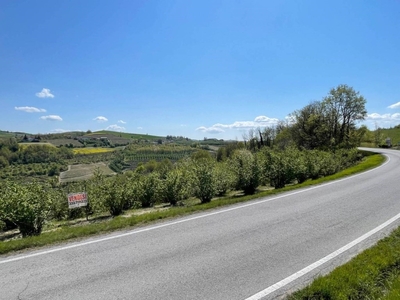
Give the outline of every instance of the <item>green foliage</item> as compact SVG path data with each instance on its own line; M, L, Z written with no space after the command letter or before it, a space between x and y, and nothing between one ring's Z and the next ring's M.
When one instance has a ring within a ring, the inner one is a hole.
M288 183L295 179L295 175L296 171L292 163L290 156L285 154L290 151L272 151L265 148L262 153L263 158L262 161L262 165L263 175L270 181L270 185L277 189L282 188ZM299 169L299 173L301 172Z
M50 214L52 203L52 192L48 185L40 184L36 182L24 185L13 182L7 181L2 188L2 192L0 196L0 220L8 220L17 225L21 233L24 237L28 236L37 235L41 233L44 223Z
M201 158L197 157L197 159L193 161L192 165L193 179L192 183L193 191L194 196L200 199L202 203L206 203L210 202L213 197L215 193L214 174L213 170L214 166L214 162L211 158L206 156L202 156Z
M249 150L236 150L230 160L230 165L232 169L233 173L235 177L235 188L238 190L242 190L246 194L254 194L260 182L260 170L258 162L257 157L252 154Z
M359 145L366 130L356 130L356 122L364 119L367 114L365 107L366 101L361 95L352 88L346 85L339 85L338 87L331 89L327 97L320 101L314 102L295 112L291 116L294 123L289 127L292 139L298 147L303 147L307 149L314 149L347 148L352 148Z
M203 150L199 150L193 153L192 152L191 158L194 160L212 160L213 158L210 153L209 151Z
M235 178L233 173L227 162L225 161L226 162L221 162L216 164L214 167L213 173L214 179L213 181L215 194L218 196L222 196L230 189L234 186L234 182Z
M218 148L217 155L217 161L223 161L231 157L236 150L240 149L244 149L245 147L244 143L240 142L231 142L233 143L229 143L226 145Z
M187 194L186 188L187 184L187 178L185 178L183 170L178 169L173 169L167 173L165 179L162 181L161 186L163 198L164 200L172 205L176 205L177 203L185 198Z
M137 201L140 202L143 208L152 207L156 203L159 198L159 191L161 190L161 186L158 174L152 173L145 176L141 176L139 180L137 181L136 186L137 191L136 196Z
M123 213L124 209L126 205L125 189L123 188L124 182L121 176L116 176L113 178L107 178L99 188L100 188L102 194L103 204L108 210L112 216L117 216Z

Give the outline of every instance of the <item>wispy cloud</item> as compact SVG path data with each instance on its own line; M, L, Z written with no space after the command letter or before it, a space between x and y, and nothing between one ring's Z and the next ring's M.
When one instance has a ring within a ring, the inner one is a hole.
M121 131L125 130L125 127L124 127L114 124L115 125L111 125L106 128L106 130Z
M396 121L400 120L400 113L390 114L386 114L372 113L367 115L366 120L377 120L392 121Z
M103 116L99 116L93 119L94 120L98 122L106 122L109 120L105 117Z
M69 132L69 130L61 129L55 129L50 132L52 133L60 133Z
M26 106L24 107L15 107L15 111L16 110L22 111L30 113L34 113L47 112L45 111L47 110L34 107L30 107Z
M144 128L142 127L137 127L138 130L142 130Z
M398 103L393 104L387 107L392 109L399 108L400 108L400 102L396 102Z
M122 121L124 120L119 120L118 123L125 124L128 122Z
M40 98L54 98L54 96L55 95L51 94L50 90L51 89L43 88L41 92L36 93L35 95Z
M225 132L224 131L224 130L220 128L212 126L210 127L201 126L196 129L197 131L201 131L205 133L216 134Z
M280 120L276 118L272 118L265 116L259 116L254 119L254 121L237 121L233 123L229 124L224 124L218 123L213 125L209 127L202 126L197 128L196 130L204 132L209 133L215 134L225 132L224 128L225 129L233 129L244 130L254 128L271 126L276 125L279 121Z
M54 129L49 132L50 133L58 133L73 132L83 132L83 130L77 129L73 130L63 129L57 128L59 129Z
M62 118L60 116L56 115L49 115L47 116L43 116L39 118L43 120L54 121L62 121Z

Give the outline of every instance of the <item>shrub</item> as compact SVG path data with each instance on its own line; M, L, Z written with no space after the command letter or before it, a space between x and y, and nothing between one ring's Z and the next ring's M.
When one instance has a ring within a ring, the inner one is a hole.
M220 196L224 195L227 191L233 187L234 183L234 175L226 162L220 162L215 165L214 170L214 179L213 181L215 194L219 196Z
M166 178L162 182L162 193L165 201L170 203L172 205L176 205L178 201L183 200L185 196L185 190L184 192L186 181L181 170L179 169L173 169L166 174Z
M193 162L192 169L193 167L193 179L192 183L194 196L201 200L201 203L206 203L210 202L215 193L215 189L214 180L213 170L214 164L212 160L207 158L200 158L202 159L197 158L197 160Z
M104 181L103 185L99 186L102 194L102 198L104 207L106 207L112 216L117 216L123 213L125 205L126 198L124 196L124 189L120 187L122 187L122 181L121 176L117 176L113 178L109 178Z
M146 176L141 176L137 183L136 187L137 189L136 199L140 202L143 208L152 207L154 206L158 199L158 193L160 189L160 181L158 178L159 175L155 173L152 173Z
M232 158L230 159L230 163L231 169L234 174L235 178L235 188L238 190L243 190L245 194L254 194L259 184L260 180L260 172L257 158L248 150L236 150L233 154Z
M51 190L48 185L33 182L25 185L12 182L7 182L0 196L0 220L8 220L17 225L23 237L35 235L39 235L41 233L43 226L51 211L52 199L51 194Z

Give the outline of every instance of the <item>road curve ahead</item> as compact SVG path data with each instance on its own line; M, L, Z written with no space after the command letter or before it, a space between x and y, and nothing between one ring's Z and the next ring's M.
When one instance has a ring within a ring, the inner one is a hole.
M183 299L271 299L278 298L309 281L319 274L325 273L382 237L400 224L400 151L380 150L388 156L387 162L379 168L338 181L282 194L190 216L159 224L111 234L61 246L0 257L0 299Z

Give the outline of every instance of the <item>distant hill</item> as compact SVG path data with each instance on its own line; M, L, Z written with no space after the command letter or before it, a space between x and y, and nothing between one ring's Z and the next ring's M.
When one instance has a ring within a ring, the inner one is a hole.
M86 136L106 137L110 136L123 138L128 139L145 140L154 141L160 139L166 139L164 138L166 137L143 134L129 133L110 131L102 130L103 131L98 131L90 133L85 134L85 136Z
M382 133L384 138L390 138L392 143L392 145L397 145L400 141L400 128L384 128L380 129Z

